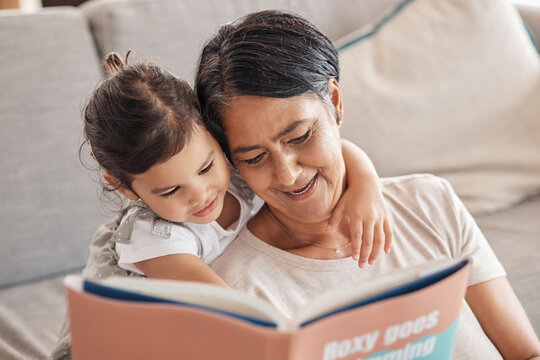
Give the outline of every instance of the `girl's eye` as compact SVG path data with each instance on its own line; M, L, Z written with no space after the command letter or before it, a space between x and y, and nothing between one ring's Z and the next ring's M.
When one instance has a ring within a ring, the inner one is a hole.
M208 173L210 171L214 164L213 160L209 165L200 171L199 174L202 175Z
M257 156L253 158L245 160L243 160L243 162L249 165L255 165L259 163L263 158L264 157L264 153L262 153Z
M308 130L306 133L299 137L293 139L289 141L289 143L294 144L301 144L307 141L307 140L310 136L311 132L311 130Z
M176 187L170 191L164 194L161 194L161 196L166 198L171 196L175 194L180 188L178 185L177 187Z

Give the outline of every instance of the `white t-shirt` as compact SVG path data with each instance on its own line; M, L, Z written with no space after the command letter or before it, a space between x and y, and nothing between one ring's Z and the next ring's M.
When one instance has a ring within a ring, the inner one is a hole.
M393 230L393 240L390 254L381 254L374 264L361 269L350 257L334 260L320 260L302 257L276 248L260 240L245 227L238 237L212 265L215 272L231 286L267 300L285 315L289 317L316 295L337 286L352 282L357 282L393 270L419 264L434 259L448 259L468 257L472 260L469 285L475 284L507 275L473 219L446 180L429 175L412 175L400 177L382 179L382 188L387 208L391 215ZM501 359L494 346L484 333L469 307L465 302L457 333L453 359Z
M145 214L140 214L140 207L135 206L129 209L123 217L119 226L127 228L122 239L116 241L115 249L119 257L118 264L121 268L144 275L134 264L141 261L173 254L194 254L210 265L236 237L247 221L253 214L253 200L244 199L232 183L227 190L240 202L240 217L227 229L223 229L215 220L207 224L181 223L172 223L159 218L146 207Z

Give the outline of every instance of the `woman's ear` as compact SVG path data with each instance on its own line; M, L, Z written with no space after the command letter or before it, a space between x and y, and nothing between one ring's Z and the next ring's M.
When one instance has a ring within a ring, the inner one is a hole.
M132 191L126 188L117 178L106 172L104 172L103 176L106 181L110 184L118 191L128 198L130 200L134 201L139 199L138 195Z
M339 84L335 78L329 78L328 82L329 96L332 103L336 111L336 121L338 125L342 125L341 124L343 117L343 108L342 95L341 90Z

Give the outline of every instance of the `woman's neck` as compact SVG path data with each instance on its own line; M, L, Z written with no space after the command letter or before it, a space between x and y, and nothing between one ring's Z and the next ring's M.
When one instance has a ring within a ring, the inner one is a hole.
M292 220L274 211L265 204L254 218L249 222L248 227L251 232L260 239L270 245L288 252L301 256L318 259L334 259L346 257L351 255L351 244L347 226L343 220L336 231L329 233L326 230L328 222L324 221L317 223L303 223Z

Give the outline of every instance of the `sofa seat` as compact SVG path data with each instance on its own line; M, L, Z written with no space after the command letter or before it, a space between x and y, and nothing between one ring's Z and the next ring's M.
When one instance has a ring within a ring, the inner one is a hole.
M52 278L4 289L0 293L0 358L17 360L40 359L48 359L52 349L58 340L66 309L65 291L63 284L64 275Z

